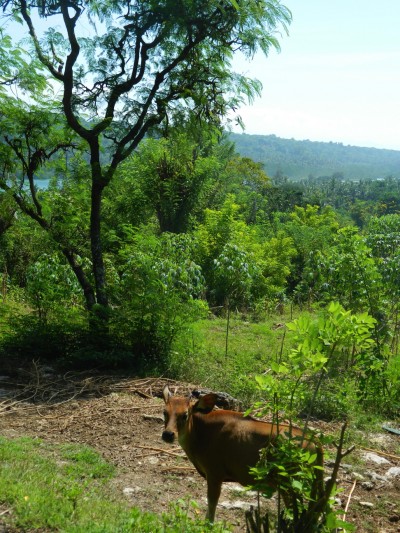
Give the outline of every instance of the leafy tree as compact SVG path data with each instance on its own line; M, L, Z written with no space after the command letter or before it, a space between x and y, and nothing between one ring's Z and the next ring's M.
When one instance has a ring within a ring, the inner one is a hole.
M307 299L309 302L313 297L314 287L313 270L312 266L315 252L320 251L329 246L333 239L338 229L339 225L336 212L330 207L321 208L316 205L308 205L304 207L295 206L294 211L286 215L276 214L277 227L291 238L296 249L296 253L293 262L289 281L289 292L296 292L299 297Z
M248 226L240 215L240 207L236 202L234 196L229 195L220 210L205 209L205 222L199 225L195 232L197 247L195 251L197 261L202 267L208 290L208 299L213 305L224 306L229 298L239 306L253 306L257 302L267 299L274 299L284 290L290 271L290 263L295 252L292 240L281 232L271 238L267 238L254 226Z
M5 232L10 228L13 222L16 210L15 206L8 195L4 194L0 194L0 239Z
M200 267L191 259L193 243L189 236L182 234L177 235L165 233L160 237L143 235L132 231L129 240L121 250L121 274L117 283L115 298L120 306L120 312L114 316L112 325L115 329L117 337L132 350L141 369L158 367L159 370L165 370L170 347L177 334L185 324L203 316L207 309L207 305L201 298L204 291L204 280Z
M261 84L232 72L230 61L234 52L242 52L249 58L259 49L266 54L271 47L279 48L275 32L281 24L285 29L290 20L290 13L279 1L231 0L216 3L212 0L200 3L196 0L164 0L155 4L147 0L136 0L128 4L121 0L107 2L72 0L2 0L3 14L22 22L30 37L33 55L40 63L55 88L62 95L61 110L58 102L52 103L51 117L59 116L62 123L84 141L89 154L88 171L90 178L90 236L93 282L86 274L72 246L61 246L64 254L73 268L83 289L88 310L98 309L97 305L108 307L108 300L101 228L102 200L104 191L113 178L118 167L137 147L146 134L165 121L174 121L177 113L196 114L198 118L218 125L229 109L235 109L246 97L251 98L259 92ZM52 141L53 135L61 130L61 125L49 135L46 126L42 131L47 133L50 146L48 150L39 145L26 161L24 173L30 168L33 174L52 154L58 143ZM49 222L40 212L35 189L31 185L30 190L34 210L27 206L26 212L46 228ZM15 134L9 143L15 157L19 158L18 138ZM101 147L107 139L107 154L102 158ZM17 110L24 107L18 99L13 102ZM15 59L15 51L11 50L9 58ZM40 36L37 31L43 27L47 28ZM88 24L94 29L87 35ZM41 18L41 25L36 25L37 17ZM3 186L8 175L3 174Z
M371 202L367 202L362 200L356 200L349 208L349 214L351 218L357 226L362 230L367 223L369 218L374 214L375 208L371 206Z
M207 157L203 156L200 148L184 134L177 134L168 138L156 139L146 139L131 158L124 163L123 172L126 177L122 186L127 193L128 189L140 192L131 199L129 195L124 195L125 205L129 203L132 210L143 210L143 206L137 205L141 199L156 215L161 232L181 233L188 230L191 218L199 209L202 196L206 196L205 189L210 181L217 181L217 175L221 165L217 159L212 154ZM127 205L125 209L130 210Z
M73 277L71 270L64 264L56 254L49 256L43 253L40 258L28 268L27 277L27 293L31 304L38 313L38 317L40 322L46 323L49 318L50 313L56 311L58 315L62 314L65 309L80 303L81 295L76 277Z
M221 209L217 210L205 209L204 223L199 225L195 232L196 240L198 244L196 252L197 259L202 268L207 284L209 300L215 305L224 305L227 295L225 291L230 285L229 281L220 284L217 280L221 281L221 275L226 279L223 266L226 262L220 260L228 249L230 250L229 256L233 254L240 263L242 263L238 256L248 256L251 246L256 243L255 233L239 216L240 206L236 203L233 195L228 195ZM216 269L219 264L221 268ZM228 263L232 261L227 259Z
M0 268L2 273L6 276L9 287L18 290L18 288L25 288L27 281L27 272L31 265L38 259L40 255L45 253L49 254L54 253L54 246L47 234L43 233L37 225L27 217L16 215L13 219L12 223L4 233L0 237ZM8 205L15 206L14 200ZM4 208L7 213L6 206L0 206Z
M227 192L235 195L237 202L241 207L247 224L259 224L265 222L265 213L267 209L267 194L271 187L271 183L270 179L265 173L261 164L255 162L248 158L236 155L228 161L225 171L227 186Z
M322 284L320 288L325 297L329 299L337 299L343 305L354 312L368 311L375 318L379 318L382 289L382 278L372 254L372 249L366 245L365 238L358 234L357 228L347 227L339 230L334 243L323 255L320 264L322 275L321 280Z
M59 232L59 221L67 216L61 209L58 214L56 208L53 214L51 204L44 205L43 192L37 189L35 178L40 176L41 169L46 166L48 172L60 172L60 155L63 162L61 166L65 172L65 152L76 147L72 130L67 132L64 122L53 106L51 89L44 78L40 70L35 77L32 75L27 86L22 83L19 88L23 90L22 97L11 98L9 93L0 93L0 158L2 169L0 177L0 185L15 202L23 213L39 224L57 244L60 250L64 255L84 289L88 291L90 285L74 250L74 243L70 243L64 234ZM24 70L29 68L21 58L20 63L20 75L24 81ZM29 66L34 69L37 64L33 63Z
M32 61L26 54L23 46L14 45L11 36L5 34L2 27L0 33L0 93L2 97L9 95L8 88L17 85L23 91L32 92L32 96L45 90L47 84L45 78L38 75L37 70L41 71L41 65L39 61Z
M370 355L365 356L368 361L367 369L364 373L365 378L362 384L364 390L371 381L373 382L375 393L377 389L381 395L387 395L388 387L386 371L390 360L390 355L388 343L389 337L389 327L387 304L382 276L371 249L365 242L365 238L358 234L357 229L353 227L347 227L339 230L336 239L335 245L321 254L317 271L317 291L320 291L320 299L330 300L334 298L353 312L368 312L375 320L373 335L375 343L373 351Z
M382 277L382 287L387 305L387 313L392 321L394 326L394 331L392 347L395 348L398 343L398 327L400 304L400 215L393 214L380 217L375 217L371 218L366 231L366 243L371 249L379 271Z
M354 314L345 310L338 302L331 302L320 316L314 317L304 314L287 325L293 336L294 345L289 352L288 357L284 359L282 351L271 364L271 371L257 376L256 381L265 400L254 405L259 416L268 415L278 425L282 420L282 412L292 420L299 412L306 415L304 434L310 438L307 428L311 415L320 415L319 407L326 391L325 384L330 375L346 370L347 381L362 369L369 373L370 368L367 354L371 354L374 343L372 336L375 320L366 313ZM332 474L328 482L323 483L323 463L319 461L310 469L316 457L310 458L310 449L302 450L297 439L291 433L291 428L283 441L275 443L275 448L267 448L266 453L252 471L257 479L255 487L268 497L273 493L265 480L278 471L278 491L285 495L285 509L281 514L278 502L278 531L330 531L338 527L346 527L335 510L331 507L330 499L336 490L335 484L340 462L353 448L342 453L342 449L345 426L342 426L340 445L335 445L337 451ZM319 435L318 442L324 442L324 436ZM330 405L330 414L337 407Z

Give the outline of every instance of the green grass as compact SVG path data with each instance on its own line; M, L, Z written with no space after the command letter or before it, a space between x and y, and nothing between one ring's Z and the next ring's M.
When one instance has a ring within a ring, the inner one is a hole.
M179 533L185 531L192 533L199 533L207 530L207 525L202 521L195 521L188 517L188 507L192 504L182 501L177 503L168 514L159 515L141 512L137 509L130 509L128 505L117 501L116 496L111 493L108 482L116 470L91 448L70 444L54 446L31 438L7 439L0 436L0 503L13 512L7 516L7 525L22 529L46 529L67 532L103 533L130 532L156 533L161 532ZM230 531L221 524L215 526L213 530L219 533Z
M276 327L277 322L284 322L288 317L270 319L264 322L251 322L235 316L230 321L228 344L228 350L226 354L226 319L220 318L201 320L190 326L186 332L180 336L174 346L170 371L173 376L179 379L199 383L203 386L228 392L246 401L252 401L257 395L254 376L265 371L269 368L271 360L275 360L280 355L285 328ZM286 331L285 346L284 350L288 350L290 336Z
M311 313L294 309L294 314L277 315L268 317L262 322L254 322L244 319L242 315L232 315L229 328L228 348L226 352L226 339L227 323L224 317L201 320L191 325L174 343L170 367L170 377L193 383L215 390L224 391L240 399L246 408L258 401L272 401L256 385L255 376L271 372L271 363L278 361L281 357L287 361L287 355L294 346L294 336L290 330L281 326L301 316L310 315L312 319L318 316L319 312ZM391 418L396 411L395 399L399 394L400 372L396 357L392 357L388 369L388 381L391 388L391 397L385 397L368 391L368 397L361 401L358 393L357 372L345 371L335 372L331 367L331 375L323 379L318 390L318 395L314 398L314 392L319 374L312 380L308 380L302 391L298 389L294 398L294 415L308 413L312 404L312 412L315 417L328 421L349 419L355 428L370 423L363 418L369 418L373 414L379 420L387 417ZM282 391L294 381L291 375L277 377L282 380ZM307 371L303 376L307 379ZM342 362L345 367L345 357Z

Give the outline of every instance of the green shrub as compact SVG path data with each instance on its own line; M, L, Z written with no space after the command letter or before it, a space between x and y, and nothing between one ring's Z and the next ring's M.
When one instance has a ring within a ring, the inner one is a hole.
M168 367L172 343L182 329L188 324L205 315L208 309L206 302L200 298L204 289L204 280L199 266L190 259L191 240L188 236L182 235L163 234L161 238L133 235L133 243L126 246L122 253L124 260L120 283L115 292L118 305L115 309L110 324L110 329L121 344L129 347L133 354L136 366L141 371L165 371Z
M84 323L78 320L68 320L60 322L53 321L45 324L37 317L30 314L28 315L17 315L8 319L8 330L5 332L0 340L0 356L9 358L18 357L22 358L51 360L56 361L62 359L67 359L70 354L81 346L87 339L88 333L87 328Z

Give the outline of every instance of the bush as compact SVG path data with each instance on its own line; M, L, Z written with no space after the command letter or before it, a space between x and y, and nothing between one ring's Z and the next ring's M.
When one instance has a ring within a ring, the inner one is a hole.
M199 266L191 260L190 254L191 242L190 238L184 235L163 234L162 238L150 237L146 238L135 236L133 245L127 245L123 251L124 263L120 282L115 292L117 305L110 322L111 331L120 344L128 346L134 356L136 368L141 371L155 371L164 372L168 367L172 343L180 331L189 323L203 316L208 310L207 304L201 298L204 288L204 280Z
M95 367L112 368L132 365L133 359L132 352L122 345L118 345L115 341L111 342L110 332L106 332L103 336L99 337L96 331L91 331L84 316L79 318L70 316L70 320L54 321L43 323L38 317L31 315L20 315L10 318L8 324L8 330L0 340L0 356L4 361L17 360L39 360L54 363L62 367L70 367L82 369Z
M67 358L69 354L81 346L88 333L86 328L82 323L69 321L55 322L44 324L36 317L31 315L20 315L9 319L9 329L3 336L0 342L0 353L2 357L12 357L35 359L42 359L53 361Z

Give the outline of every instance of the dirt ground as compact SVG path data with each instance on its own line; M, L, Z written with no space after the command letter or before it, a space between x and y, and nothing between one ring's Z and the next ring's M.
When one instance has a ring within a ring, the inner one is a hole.
M12 438L22 436L37 437L52 443L79 443L91 446L117 467L117 473L112 482L116 495L140 509L160 513L168 509L169 503L184 497L195 500L199 503L198 513L203 517L206 507L206 483L193 468L179 447L164 443L161 439L163 402L160 398L165 379L140 379L71 374L60 376L53 374L52 370L35 366L24 376L0 375L0 435ZM357 526L357 532L383 533L400 532L400 478L390 485L376 481L362 484L361 479L368 480L368 469L383 475L389 466L365 465L361 460L365 451L357 448L352 455L359 459L356 471L340 469L340 485L343 490L338 505L344 509L356 477L356 483L350 501L346 519ZM244 492L240 486L228 483L224 485L217 512L217 519L229 522L237 533L245 530L244 510L256 504L257 494ZM394 454L400 443L400 436L383 433L380 437L375 435L370 447L386 455L390 466L400 466L400 459ZM185 393L191 389L191 385L170 382L170 388L176 387L178 393ZM273 498L267 505L275 505ZM2 509L0 504L0 531Z

